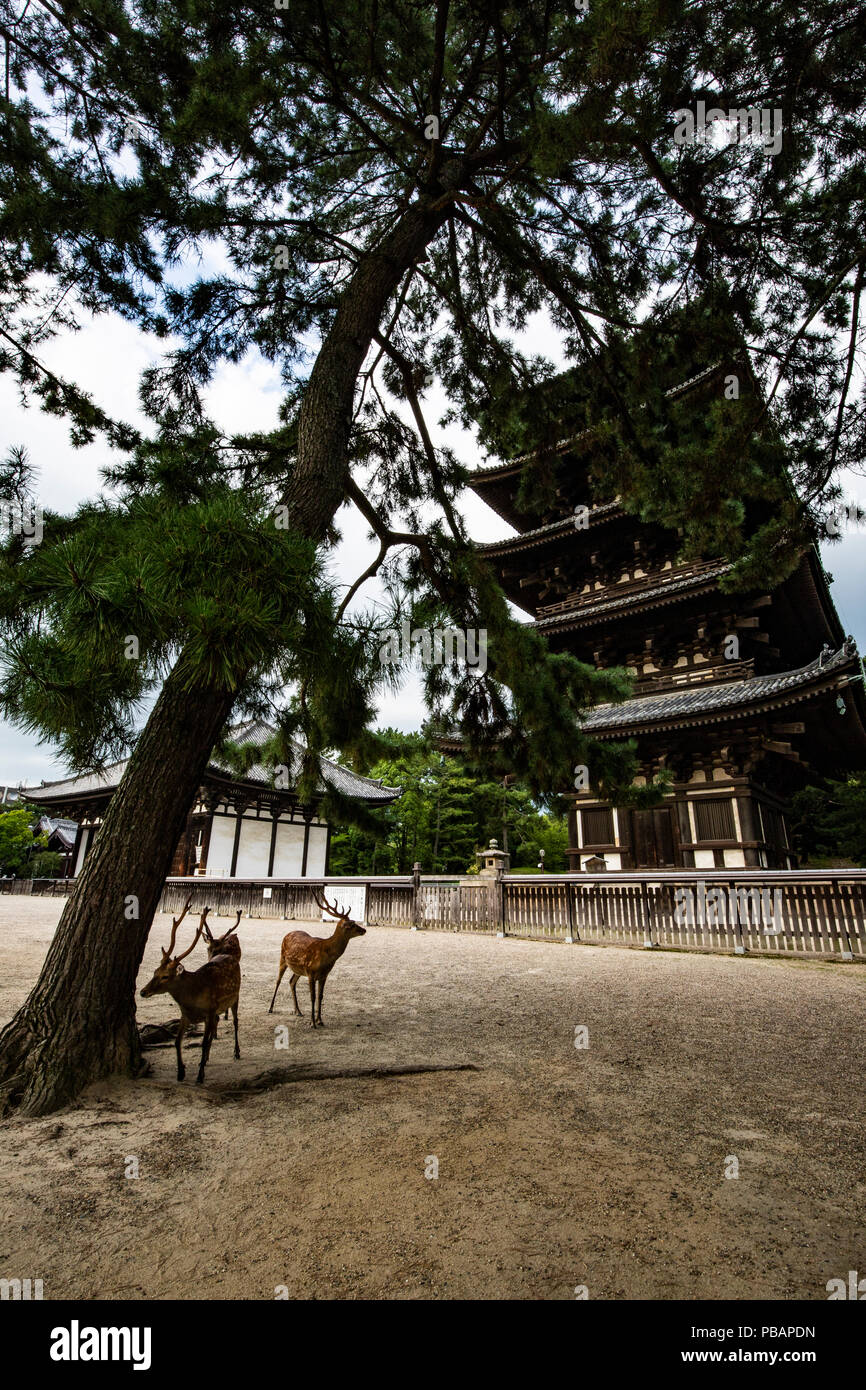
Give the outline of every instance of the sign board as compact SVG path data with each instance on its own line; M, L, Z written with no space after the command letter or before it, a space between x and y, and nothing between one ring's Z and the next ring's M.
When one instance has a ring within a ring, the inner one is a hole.
M326 883L323 890L323 897L329 902L349 913L352 919L362 925L366 922L367 886L363 884L351 885ZM330 922L336 920L333 914L323 911L321 920Z

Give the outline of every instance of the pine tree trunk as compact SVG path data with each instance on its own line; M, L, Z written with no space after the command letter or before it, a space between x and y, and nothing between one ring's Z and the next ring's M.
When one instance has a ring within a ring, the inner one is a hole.
M16 1105L25 1114L42 1115L70 1101L86 1084L112 1073L137 1074L142 1066L135 1014L135 984L148 933L184 823L215 743L232 707L233 694L214 690L191 692L183 688L176 668L168 678L140 738L51 942L38 982L21 1010L0 1034L0 1106L5 1111Z
M135 983L149 929L182 827L213 747L233 705L232 695L220 690L202 689L196 694L182 689L175 667L140 738L52 942L38 982L22 1009L0 1034L0 1113L17 1106L25 1114L44 1114L68 1102L89 1082L113 1073L136 1074L142 1065L135 1020ZM299 420L299 453L285 496L292 528L307 539L321 540L344 498L353 403L357 376L385 309L403 278L448 216L443 191L458 184L464 170L455 160L440 172L440 186L412 204L380 245L363 257L344 294L307 384ZM138 919L127 922L123 907L132 894L138 899Z

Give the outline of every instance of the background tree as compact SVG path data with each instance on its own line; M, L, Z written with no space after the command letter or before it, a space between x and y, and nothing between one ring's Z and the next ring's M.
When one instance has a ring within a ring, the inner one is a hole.
M45 847L47 840L45 836L33 833L34 820L37 813L31 808L17 806L0 806L0 874L28 878L31 874L30 857L33 851Z
M826 785L804 788L791 799L791 832L794 845L801 862L820 864L833 859L842 859L866 868L866 777L856 776L844 781L829 781Z
M454 501L464 476L449 452L433 449L421 402L427 383L437 378L463 420L479 419L491 445L514 429L514 400L553 364L521 354L515 340L536 310L548 313L571 360L601 376L603 411L630 443L618 482L626 506L680 511L685 546L725 546L745 575L782 573L814 526L836 469L861 455L863 412L852 396L861 311L863 59L855 15L839 3L792 15L788 5L595 2L585 17L568 4L417 3L299 0L285 13L250 4L74 5L37 3L18 13L1 1L9 78L3 112L0 361L46 409L68 415L81 443L100 430L128 455L110 474L120 500L105 507L108 534L164 516L157 568L168 568L172 532L196 603L185 609L138 570L107 564L95 516L58 520L44 557L6 549L3 613L8 645L7 714L60 740L77 766L129 735L137 699L162 687L28 1002L0 1038L0 1083L8 1102L37 1113L63 1102L90 1078L140 1065L133 1000L135 974L173 846L211 750L232 711L271 702L285 661L298 685L294 700L278 703L282 736L301 732L309 748L361 746L373 703L369 661L348 669L313 656L358 650L375 626L311 601L312 575L344 499L359 507L380 543L377 565L429 615L489 631L491 658L486 676L439 681L431 695L452 702L470 748L491 747L538 792L562 785L567 767L584 760L603 795L629 782L629 751L595 746L578 733L575 716L595 699L622 697L626 680L550 653L536 633L513 623L505 601L468 546ZM811 510L779 498L777 461L756 465L747 446L765 418L755 401L695 452L652 427L665 413L648 364L672 334L671 309L699 299L705 353L729 346L732 317L768 373L774 435L793 445ZM113 311L181 345L142 384L155 435L144 440L42 364L43 342L82 313ZM279 366L287 386L281 426L266 437L226 441L206 418L199 393L216 368L255 347ZM242 569L248 607L233 603L231 631L205 599L214 551L196 550L182 517L217 498L241 548L289 547L295 568L272 608L255 564ZM757 146L673 145L674 110L699 98L728 107L782 107L789 122L783 154L770 162ZM173 267L217 236L226 246L227 270L186 286ZM111 646L135 606L149 661L132 673ZM618 346L637 324L647 347L636 370ZM773 504L776 525L750 525L749 498ZM122 904L131 892L141 904L138 923L124 922ZM97 552L83 576L76 536ZM698 507L693 487L697 458L707 473ZM82 637L84 609L98 637Z

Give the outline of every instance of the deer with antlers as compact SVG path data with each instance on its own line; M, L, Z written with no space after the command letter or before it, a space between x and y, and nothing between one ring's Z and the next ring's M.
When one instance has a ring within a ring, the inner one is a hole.
M212 935L209 925L205 923L204 932L207 948L208 958L212 960L215 956L224 954L234 956L239 962L242 954L240 942L236 934L243 912L238 908L236 921L229 930L217 939ZM227 1021L228 1018L228 1009L223 1016ZM215 1032L214 1037L218 1036Z
M212 1040L215 1036L219 1012L230 1008L233 1015L235 1042L234 1059L240 1059L238 1036L238 1001L241 977L238 954L217 953L196 971L185 971L181 963L193 950L206 927L208 908L204 908L193 942L181 955L173 957L177 931L191 905L188 900L179 918L173 920L171 939L168 949L162 948L162 959L151 980L140 992L145 999L163 993L169 993L181 1009L181 1022L176 1036L177 1068L177 1081L184 1081L185 1069L182 1057L182 1038L191 1024L203 1022L205 1026L197 1084L203 1083Z
M281 948L279 973L269 1013L273 1012L277 993L286 970L292 968L290 984L294 1001L294 1014L303 1016L298 1004L296 989L298 979L303 975L309 979L312 1011L311 1027L322 1026L321 1009L325 982L329 973L353 937L364 935L367 929L350 919L349 914L315 893L314 900L320 908L338 918L333 934L326 939L314 937L303 931L293 931L284 937ZM318 989L318 1006L316 997Z

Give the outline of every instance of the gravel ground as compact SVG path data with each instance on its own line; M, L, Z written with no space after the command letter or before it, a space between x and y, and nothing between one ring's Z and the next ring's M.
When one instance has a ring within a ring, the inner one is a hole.
M272 1017L267 1015L285 923L244 921L239 1063L233 1060L230 1025L221 1024L204 1089L193 1085L198 1052L187 1044L187 1083L175 1083L173 1050L154 1051L152 1078L93 1086L76 1106L40 1120L15 1119L0 1126L0 1277L43 1278L45 1298L274 1298L279 1289L293 1298L573 1298L581 1285L592 1299L758 1298L824 1300L827 1280L865 1269L863 1095L865 968L845 965L566 945L461 934L374 929L351 943L325 988L323 1030L310 1030L307 982L298 987L305 1018L293 1017L287 977ZM35 978L63 904L4 896L0 901L0 1023L10 1018ZM146 982L169 935L170 918L154 924L138 986ZM140 1021L165 1021L175 1009L166 997L138 1002ZM310 1069L381 1074L310 1079ZM432 1066L451 1069L387 1076L381 1069Z

